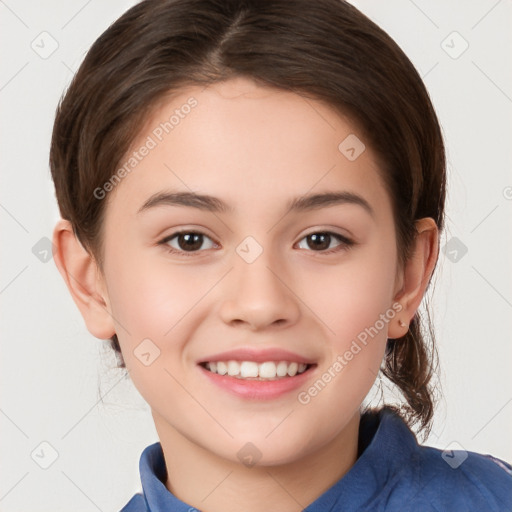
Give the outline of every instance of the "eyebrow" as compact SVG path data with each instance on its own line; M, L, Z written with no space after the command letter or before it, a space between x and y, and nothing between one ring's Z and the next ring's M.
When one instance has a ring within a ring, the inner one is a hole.
M233 207L217 197L191 192L166 192L155 193L139 208L138 213L160 206L180 206L191 207L206 211L217 213L229 213L234 211ZM299 213L344 204L352 204L360 206L373 217L375 216L374 210L366 199L354 193L346 191L332 191L322 193L312 194L295 198L289 201L287 205L287 211Z

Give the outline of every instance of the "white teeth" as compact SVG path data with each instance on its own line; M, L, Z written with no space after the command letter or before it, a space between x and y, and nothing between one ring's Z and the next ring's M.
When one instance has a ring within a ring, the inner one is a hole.
M273 362L265 362L259 365L259 376L262 378L275 378L276 376L276 364Z
M291 375L291 377L296 375L298 368L298 363L293 362L288 366L288 370L287 372L290 377Z
M235 376L239 374L240 372L240 363L236 361L228 361L227 364L228 375L231 376Z
M254 362L245 361L241 363L240 368L240 375L242 378L253 377L258 377L258 364Z
M292 377L307 370L308 365L304 363L281 361L276 362L272 361L257 363L253 361L241 361L230 360L228 361L223 361L209 362L204 366L212 372L221 375L226 375L243 379L274 379L286 377Z
M279 362L277 366L276 371L278 377L283 377L287 375L288 366L286 362Z

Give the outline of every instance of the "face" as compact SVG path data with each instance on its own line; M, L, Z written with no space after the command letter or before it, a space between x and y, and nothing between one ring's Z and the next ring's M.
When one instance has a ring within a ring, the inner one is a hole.
M357 129L324 104L292 93L262 87L242 78L208 86L185 89L155 112L129 153L138 161L108 195L103 235L105 289L125 362L134 383L151 408L159 436L178 435L217 456L237 462L242 448L250 441L258 449L262 462L270 465L291 462L309 454L333 441L353 418L376 378L384 352L389 319L394 316L397 254L391 202L383 184L374 154ZM193 198L195 194L216 199Z

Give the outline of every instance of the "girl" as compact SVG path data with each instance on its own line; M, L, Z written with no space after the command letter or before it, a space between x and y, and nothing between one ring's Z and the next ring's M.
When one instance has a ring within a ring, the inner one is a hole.
M414 425L428 434L434 410L432 337L418 310L436 265L444 220L445 154L439 125L424 85L409 60L389 36L348 3L337 0L145 0L128 11L94 43L58 108L49 159L62 216L54 231L55 261L92 335L110 340L120 363L150 406L160 442L147 446L139 460L143 493L134 495L122 512L204 511L511 510L511 465L486 455L420 446L411 430ZM403 407L365 408L362 404L380 371L403 393Z

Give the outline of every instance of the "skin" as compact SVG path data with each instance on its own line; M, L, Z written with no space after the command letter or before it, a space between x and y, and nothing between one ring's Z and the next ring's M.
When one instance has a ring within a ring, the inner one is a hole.
M92 335L104 340L117 333L126 365L134 384L150 405L168 468L167 488L183 501L203 511L299 511L315 500L349 470L356 461L360 406L379 372L387 338L403 337L423 297L438 254L437 229L433 219L420 219L414 253L405 268L398 268L395 231L390 198L384 187L375 155L370 146L354 161L349 161L337 147L350 134L359 134L356 127L324 104L289 92L259 86L242 77L205 88L191 87L157 108L133 145L138 148L157 126L193 95L199 103L110 193L103 225L103 270L76 240L68 221L61 220L54 230L55 260ZM273 400L259 401L239 398L211 384L195 364L201 357L243 346L285 348L317 361L306 386ZM297 395L331 367L339 354L344 354L358 334L374 324L395 303L403 309L306 405L299 403ZM137 212L153 194L170 189L214 195L232 206L234 212L214 213L190 207L164 205ZM373 216L358 204L342 204L300 213L285 212L289 199L326 191L349 191L362 197L372 206ZM165 245L158 242L182 228L204 232L203 245L188 257L168 252L169 245L185 253L177 238ZM327 250L339 248L330 254L308 242L307 235L329 231L356 241L346 248L333 236ZM235 250L247 236L252 236L264 251L253 263L247 263ZM143 365L133 352L148 337L161 353L149 366ZM261 458L253 468L242 465L236 454L249 441L261 451Z

